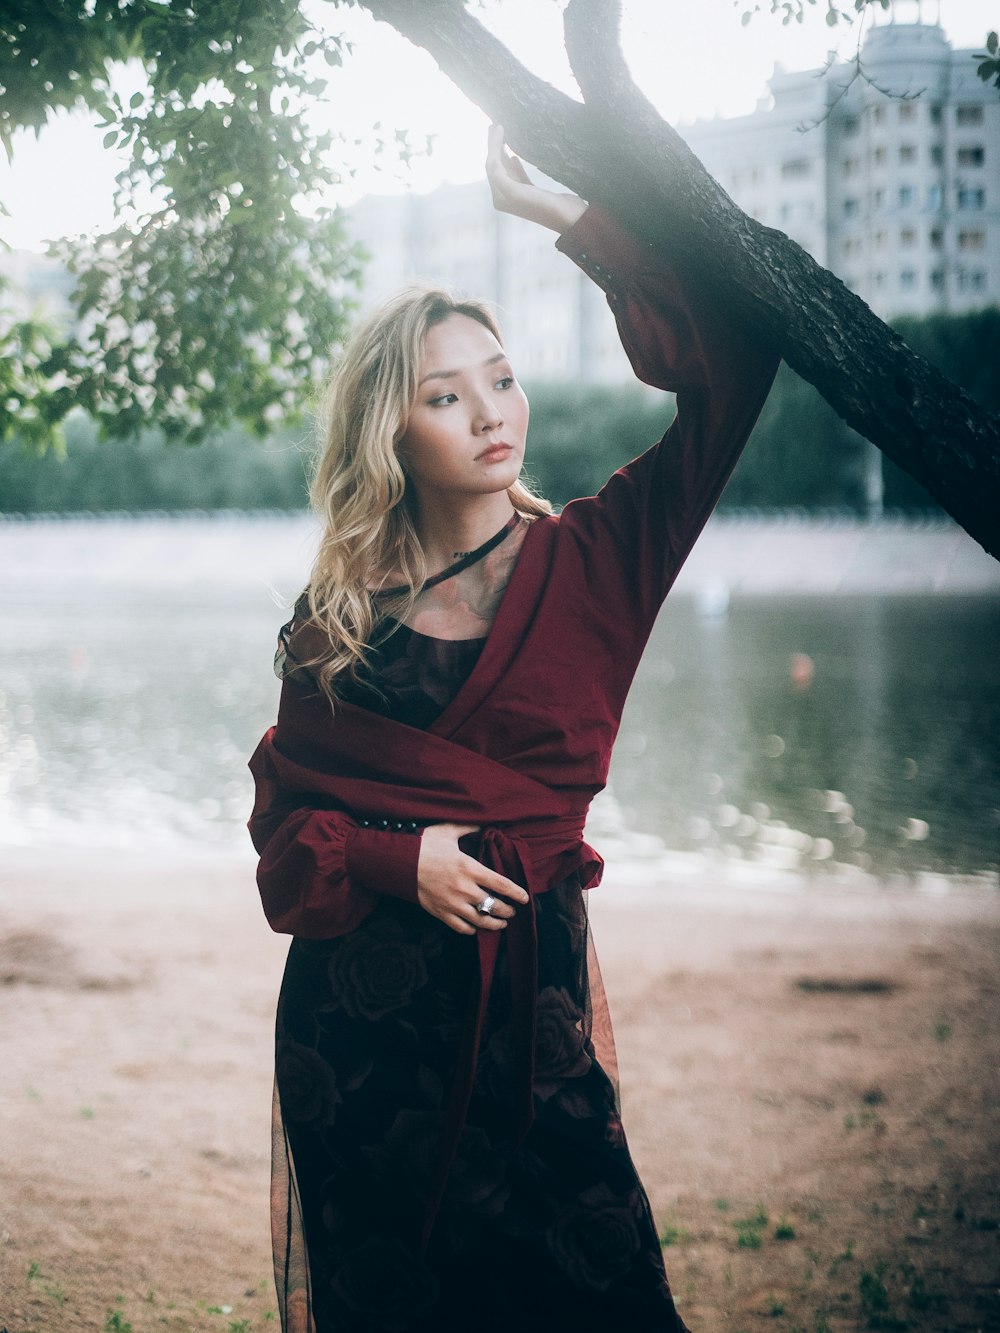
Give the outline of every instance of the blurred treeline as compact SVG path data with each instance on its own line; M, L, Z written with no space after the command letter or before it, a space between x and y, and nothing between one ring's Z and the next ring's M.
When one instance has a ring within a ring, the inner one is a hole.
M152 432L136 441L101 441L91 421L79 416L67 422L65 454L51 450L42 456L13 442L0 450L0 513L211 509L296 509L305 503L307 470L313 443L308 425L273 435L263 442L237 428L196 446L165 442ZM783 365L756 429L722 499L720 509L787 509L864 511L864 469L867 444L841 422L816 391ZM602 387L542 383L527 387L532 406L528 464L542 492L558 503L596 490L615 469L660 436L671 416L670 403L638 386ZM1000 411L1000 309L960 317L940 316L897 322L896 326L911 345L969 391L987 410ZM916 513L935 510L934 502L905 474L883 458L885 508Z

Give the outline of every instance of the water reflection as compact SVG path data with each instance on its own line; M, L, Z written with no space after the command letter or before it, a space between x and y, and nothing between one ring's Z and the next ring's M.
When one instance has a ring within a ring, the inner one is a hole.
M993 739L1000 731L1000 680L995 666L1000 645L1000 608L993 599L970 597L772 597L733 600L726 617L704 618L691 598L667 602L626 711L611 778L626 820L681 850L711 849L730 858L790 867L831 862L887 873L995 871L1000 860L1000 762Z
M707 856L765 870L851 866L881 874L996 872L1000 863L1000 764L994 739L1000 732L1000 604L994 597L738 597L715 608L675 594L656 627L626 711L611 774L611 795L598 806L596 824L627 830L626 847L640 858L665 848L704 867ZM148 560L89 565L79 552L80 535L54 524L42 559L27 562L0 590L5 632L0 643L0 842L154 845L189 839L244 845L251 789L245 760L274 714L278 688L269 669L275 633L284 615L262 579L229 563L187 568L180 547L172 570L152 545ZM246 564L268 542L289 543L287 528L251 524L237 533ZM280 588L293 598L302 561Z

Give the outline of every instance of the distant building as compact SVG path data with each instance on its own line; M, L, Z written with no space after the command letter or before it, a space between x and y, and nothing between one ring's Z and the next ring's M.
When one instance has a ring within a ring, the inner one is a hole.
M748 117L698 123L682 131L687 142L739 205L759 221L787 232L825 266L833 270L881 316L969 311L1000 302L1000 99L995 88L978 79L971 50L952 51L937 25L888 23L872 27L862 50L860 75L849 65L836 65L827 72L777 73L770 83L770 96Z
M364 268L362 299L372 304L415 280L437 283L491 303L497 309L506 344L521 376L531 379L619 382L632 375L602 293L578 268L554 249L555 234L534 224L494 211L485 181L444 186L424 195L367 196L348 211L348 228L352 237L361 242L371 258Z
M680 131L711 172L747 213L789 234L863 297L883 317L939 311L964 312L1000 302L1000 96L977 77L971 50L951 51L940 25L890 22L873 26L863 47L859 77L848 63L805 73L775 73L768 95L751 115L696 123ZM615 382L632 376L601 293L553 248L551 232L494 212L484 183L442 187L424 196L369 196L349 211L348 228L372 256L365 272L364 299L372 302L417 278L444 283L497 304L512 357L524 377Z

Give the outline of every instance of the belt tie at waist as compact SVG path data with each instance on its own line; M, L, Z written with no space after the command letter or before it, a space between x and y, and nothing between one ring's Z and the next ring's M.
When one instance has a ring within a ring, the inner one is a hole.
M538 989L535 896L551 886L548 882L538 883L532 873L533 859L526 839L491 826L483 831L479 858L484 865L528 889L529 902L519 908L504 930L476 929L480 974L472 999L444 1121L441 1149L432 1177L421 1232L421 1253L425 1252L438 1213L470 1103L478 1055L501 942L506 941L510 987L514 1066L514 1133L517 1144L523 1142L534 1120L534 1068L536 1000ZM581 836L578 819L575 834Z

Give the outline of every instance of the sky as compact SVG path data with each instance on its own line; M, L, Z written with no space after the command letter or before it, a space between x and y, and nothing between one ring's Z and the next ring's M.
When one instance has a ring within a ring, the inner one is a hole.
M312 111L317 127L331 127L345 136L350 167L330 202L349 204L363 194L429 190L440 183L481 179L487 121L453 86L427 55L358 8L336 9L317 0L306 0L331 30L344 32L355 49L342 70L331 72L327 95ZM622 40L634 77L663 115L680 127L696 119L749 113L763 95L776 64L790 71L822 67L833 48L843 60L855 53L859 25L830 28L825 23L826 0L817 0L801 24L782 25L779 17L761 12L744 28L739 16L752 0L624 0ZM0 236L14 247L41 250L48 238L111 227L113 178L123 161L102 146L103 133L83 113L61 114L40 136L18 135L11 165L0 156L0 196L11 216L0 221ZM555 0L493 0L478 13L530 69L568 92L574 91L561 40L561 5ZM998 0L894 0L897 21L940 22L953 47L981 49L985 35L998 21ZM374 152L378 136L392 141L396 129L407 130L415 147L432 146L405 167Z

